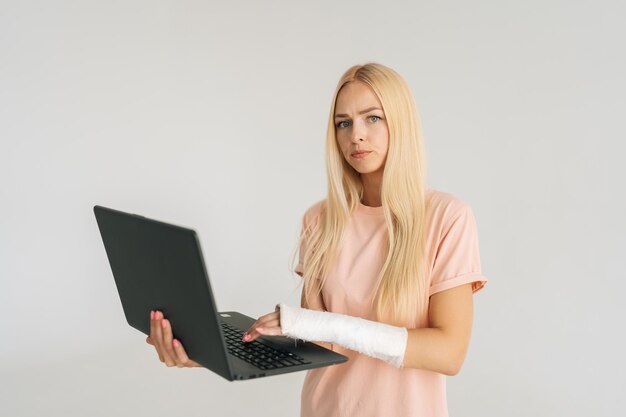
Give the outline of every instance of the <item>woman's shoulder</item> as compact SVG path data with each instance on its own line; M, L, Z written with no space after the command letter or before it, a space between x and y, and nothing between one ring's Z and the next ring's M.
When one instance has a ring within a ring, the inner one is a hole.
M304 214L306 216L313 216L317 215L325 204L326 202L326 198L317 201L311 205L307 208Z
M307 208L303 216L303 224L311 224L317 220L320 214L322 209L326 202L326 198L319 200Z
M432 188L427 188L425 193L426 199L426 210L429 214L431 218L435 218L452 220L465 212L471 211L470 205L465 201L452 193L446 192Z

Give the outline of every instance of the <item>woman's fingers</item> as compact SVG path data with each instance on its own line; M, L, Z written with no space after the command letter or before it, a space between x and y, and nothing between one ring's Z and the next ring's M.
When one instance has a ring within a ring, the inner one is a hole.
M174 339L172 328L170 321L166 319L160 311L150 311L150 335L146 339L147 344L154 346L159 356L159 360L169 366L176 366L179 368L190 368L203 366L197 362L190 359L179 340Z
M177 359L177 367L184 367L185 365L189 360L189 359L181 344L177 339L173 339L173 343L172 345L176 355Z
M174 349L173 342L173 334L171 326L169 320L163 319L162 321L163 345L167 353L167 355L171 360L170 364L166 362L167 366L173 366L184 367L183 362L179 361L177 354Z
M158 312L151 312L150 331L150 338L153 343L152 343L156 350L160 361L164 363L164 358L162 354L160 349L159 342L157 339L157 326L158 324L156 319L157 313Z
M253 340L260 335L259 334L256 330L259 327L266 327L270 325L270 322L266 320L265 321L260 318L254 323L253 323L251 327L245 332L243 337L243 341L249 342Z
M164 318L162 313L158 310L155 315L155 341L159 351L161 360L163 362L169 367L171 366L175 366L175 363L168 352L163 332L163 322ZM171 338L170 341L171 344Z
M160 311L151 311L150 330L150 336L146 337L146 342L154 346L159 356L159 360L164 363L169 367L176 366L180 368L185 367L199 367L203 366L189 358L181 343L177 340L173 338L173 331L169 320L165 319L163 315Z
M280 323L279 319L272 319L259 324L259 325L255 326L258 328L259 327L267 329L271 328L275 328L280 327Z
M244 336L244 342L252 342L257 338L261 336L283 336L282 330L278 327L263 327L259 326L251 330L247 333L248 337Z
M175 366L180 367L197 367L201 365L190 359L179 341L173 338L173 332L169 320L165 319L161 311L151 311L150 326L150 336L146 337L146 342L154 347L157 351L160 361L164 363L169 367ZM275 311L262 316L257 320L244 335L244 341L250 342L262 335L269 336L279 336L283 335L280 325L280 310L279 305L276 305Z
M189 358L181 343L177 339L173 339L173 348L176 354L177 358L177 367L197 367L201 365L194 361Z
M262 316L257 319L253 324L248 331L248 332L252 329L259 326L265 326L270 322L279 320L279 313L277 312L273 312Z
M283 335L282 330L280 327L280 314L278 310L277 312L270 313L259 318L245 333L243 339L244 342L251 342L262 335L269 336L279 336Z
M282 332L280 328L279 327L265 328L259 327L255 330L262 335L267 336L281 336Z

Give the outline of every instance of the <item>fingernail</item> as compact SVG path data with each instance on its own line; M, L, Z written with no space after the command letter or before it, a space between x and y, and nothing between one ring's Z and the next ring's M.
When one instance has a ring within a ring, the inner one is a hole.
M179 347L180 344L177 339L173 339L173 343L174 347Z
M152 309L150 313L151 320L155 319L154 318L154 312Z
M242 339L244 341L248 341L250 339L250 335L246 334L245 333Z
M162 323L162 328L164 329L166 328L166 324L167 320L163 319L165 320L162 320L161 325Z

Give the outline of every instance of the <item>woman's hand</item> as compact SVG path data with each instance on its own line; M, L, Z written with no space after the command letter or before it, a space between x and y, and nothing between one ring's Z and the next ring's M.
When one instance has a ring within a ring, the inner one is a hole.
M169 320L165 319L163 315L160 311L151 311L150 330L150 336L146 338L146 342L156 348L158 355L160 361L170 367L176 366L180 368L189 367L200 367L202 366L188 357L182 345L178 340L174 339L172 329Z
M282 336L283 334L280 325L280 308L277 304L274 312L262 316L258 318L243 336L243 342L251 342L261 335L268 336Z

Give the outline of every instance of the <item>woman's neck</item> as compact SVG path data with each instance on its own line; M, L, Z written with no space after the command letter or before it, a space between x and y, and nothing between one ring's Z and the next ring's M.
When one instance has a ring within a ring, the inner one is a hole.
M374 207L378 207L382 206L381 194L382 176L382 172L375 172L368 174L361 174L361 180L363 188L363 193L361 203L367 206Z

